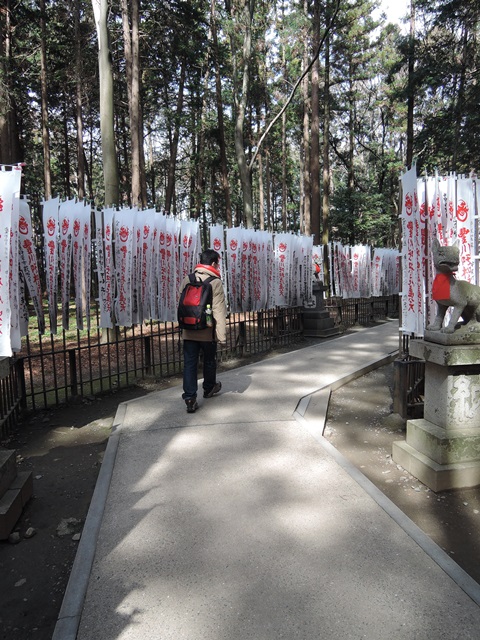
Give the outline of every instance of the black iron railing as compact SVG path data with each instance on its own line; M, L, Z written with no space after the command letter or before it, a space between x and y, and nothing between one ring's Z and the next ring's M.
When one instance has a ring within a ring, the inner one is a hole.
M76 398L93 396L133 385L139 379L150 377L161 379L181 373L183 364L182 343L176 323L149 322L129 328L119 327L109 331L98 328L97 314L93 314L90 331L60 330L57 335L47 334L43 336L32 330L24 340L22 351L13 358L5 358L0 376L0 434L4 439L17 420L21 410L33 411L67 403ZM303 307L294 307L233 314L227 319L227 344L218 351L219 362L260 355L276 348L292 346L303 339ZM356 324L367 325L392 315L398 310L395 297L358 300L326 299L326 306L336 323L346 329Z

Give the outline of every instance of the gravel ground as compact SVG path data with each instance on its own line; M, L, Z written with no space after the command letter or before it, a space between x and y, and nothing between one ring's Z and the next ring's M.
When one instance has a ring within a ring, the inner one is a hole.
M405 439L405 423L398 414L392 414L393 394L393 363L374 371L338 389L331 396L324 435L328 440L432 539L454 559L472 577L480 583L480 487L434 493L392 460L392 442Z

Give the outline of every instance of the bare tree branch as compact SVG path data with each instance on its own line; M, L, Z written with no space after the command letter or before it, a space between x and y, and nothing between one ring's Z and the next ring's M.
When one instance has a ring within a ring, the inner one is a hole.
M290 94L282 108L269 124L266 128L259 141L248 167L249 171L251 172L257 156L260 150L262 144L272 128L285 111L291 102L294 96L296 91L304 78L310 71L315 61L318 57L325 41L333 26L340 7L340 0L336 0L336 6L333 14L327 26L316 51L309 64L301 75L297 80Z

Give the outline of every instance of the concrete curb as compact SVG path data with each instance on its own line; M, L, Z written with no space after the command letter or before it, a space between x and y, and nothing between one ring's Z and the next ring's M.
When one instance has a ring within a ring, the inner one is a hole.
M97 541L112 476L119 443L121 426L126 412L126 403L122 403L118 407L112 429L112 433L109 438L82 533L75 559L64 596L52 640L72 640L76 639L82 611L94 558Z
M480 585L472 578L444 551L433 541L356 467L337 450L323 435L325 427L329 399L332 391L339 388L348 382L392 361L396 356L391 355L379 361L377 366L372 362L356 374L352 374L302 399L294 413L294 418L301 423L322 447L350 476L425 552L476 604L480 607ZM309 404L318 394L321 400L320 404L326 400L323 411L317 410L313 412L313 419L308 419L304 416L309 412Z

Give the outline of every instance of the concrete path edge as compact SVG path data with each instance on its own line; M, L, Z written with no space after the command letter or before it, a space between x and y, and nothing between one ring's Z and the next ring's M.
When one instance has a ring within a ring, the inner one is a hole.
M118 449L121 427L127 408L126 403L121 403L117 409L111 434L109 438L82 533L77 552L62 603L52 640L76 640L79 624L95 554L96 546Z

